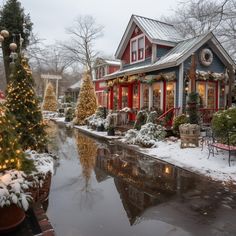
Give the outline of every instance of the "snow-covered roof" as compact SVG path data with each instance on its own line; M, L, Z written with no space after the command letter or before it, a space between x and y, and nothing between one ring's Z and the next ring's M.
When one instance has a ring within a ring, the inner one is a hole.
M69 89L73 90L81 88L82 82L82 80L79 80L79 81L69 87Z
M177 42L181 41L183 39L179 33L173 25L156 20L141 16L136 15L132 15L129 22L124 34L123 35L117 50L115 54L116 58L121 58L123 52L127 45L135 27L138 26L141 30L147 37L151 43L162 44L162 45L171 46L175 46Z
M121 64L122 63L118 60L109 59L101 58L97 58L95 62L95 67L103 65L108 65L106 64L111 65L120 66Z
M120 66L121 64L121 62L116 60L112 60L108 59L110 60L104 60L107 64Z

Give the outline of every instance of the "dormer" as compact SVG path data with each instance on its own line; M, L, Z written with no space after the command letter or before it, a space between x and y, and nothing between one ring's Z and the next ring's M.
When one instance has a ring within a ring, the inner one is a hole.
M132 15L124 34L121 40L115 55L116 58L122 61L122 66L123 68L137 65L142 63L149 64L153 63L158 60L159 55L163 56L166 53L172 48L176 46L178 42L182 40L182 38L174 27L174 26L169 24L152 19L136 15Z

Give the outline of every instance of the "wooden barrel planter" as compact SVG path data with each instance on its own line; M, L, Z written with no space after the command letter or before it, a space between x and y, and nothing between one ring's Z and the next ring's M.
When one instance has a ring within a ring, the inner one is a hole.
M182 124L184 125L180 125L179 129L180 133L181 143L181 148L194 147L198 147L199 145L200 130L200 126L195 124Z
M23 209L14 204L9 205L11 206L6 206L2 208L0 208L0 234L3 233L5 233L14 230L18 225L22 223L25 218L25 213Z

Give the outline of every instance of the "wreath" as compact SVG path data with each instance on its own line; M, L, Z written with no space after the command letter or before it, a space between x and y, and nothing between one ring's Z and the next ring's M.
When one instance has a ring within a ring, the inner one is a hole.
M200 61L202 65L207 66L211 65L211 64L213 60L213 54L211 50L207 48L203 49L202 49L200 53Z

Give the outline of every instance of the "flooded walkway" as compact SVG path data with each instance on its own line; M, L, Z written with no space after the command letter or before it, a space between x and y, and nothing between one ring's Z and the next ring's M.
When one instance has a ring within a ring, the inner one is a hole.
M181 236L194 235L236 235L236 191L213 182L211 182L204 178L162 162L139 155L132 151L126 150L118 146L98 141L88 137L75 130L67 128L63 125L51 123L50 132L52 140L51 149L58 153L59 157L52 183L47 214L58 236L148 236L177 235Z

